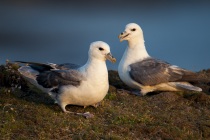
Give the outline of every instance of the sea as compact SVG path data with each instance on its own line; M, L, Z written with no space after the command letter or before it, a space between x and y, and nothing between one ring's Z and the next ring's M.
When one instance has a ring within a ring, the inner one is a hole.
M75 2L69 1L44 1L38 0L26 1L20 0L0 4L0 64L5 64L5 60L16 61L32 61L44 63L50 62L53 63L73 63L81 65L85 64L88 58L88 52L90 44L95 41L104 41L110 45L112 55L118 60L115 64L107 62L108 69L117 70L118 65L126 47L128 42L120 42L118 38L119 34L124 31L126 24L131 23L136 23L140 25L144 34L145 45L149 54L153 57L157 58L186 69L197 71L210 68L210 1L194 0L172 1L141 1L128 1L122 0L104 1L100 0L80 1Z

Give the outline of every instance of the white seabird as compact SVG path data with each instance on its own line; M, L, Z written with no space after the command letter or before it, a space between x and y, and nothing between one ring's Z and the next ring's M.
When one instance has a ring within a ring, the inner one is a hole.
M198 91L202 91L202 89L191 84L189 82L197 81L199 78L196 73L188 70L183 69L179 67L157 59L151 57L147 52L144 42L143 32L140 26L134 23L126 24L125 31L119 35L120 41L126 40L128 41L128 45L120 62L118 68L118 72L120 77L123 82L132 88L140 90L140 94L145 95L149 92L158 91L180 91L187 90Z
M90 105L96 107L97 103L103 100L108 91L109 86L108 79L108 73L106 63L106 58L112 62L116 62L116 60L111 54L109 45L107 43L100 41L95 42L91 43L89 51L89 57L86 64L84 66L80 67L74 64L66 64L58 65L50 63L46 64L31 62L15 61L22 63L27 63L29 66L23 66L19 68L19 72L33 84L42 90L48 93L55 101L55 102L59 104L62 110L66 113L73 113L75 112L70 112L65 109L66 105L70 104L73 105L77 105L86 107ZM87 116L88 113L83 114L81 113L74 113L77 114Z

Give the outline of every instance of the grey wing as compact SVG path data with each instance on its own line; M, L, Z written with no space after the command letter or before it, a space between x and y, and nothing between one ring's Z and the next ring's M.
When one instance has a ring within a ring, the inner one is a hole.
M71 69L69 70L58 70L46 71L37 75L37 79L36 77L37 82L45 88L50 88L57 87L63 85L68 85L79 86L82 80L86 80L86 77L80 72L76 70Z
M59 64L55 66L57 69L65 70L72 69L77 69L81 66L76 64L70 63L65 63L63 64Z
M20 63L27 64L32 68L35 70L39 71L40 72L48 71L54 69L66 70L73 69L77 69L81 66L76 64L70 63L59 64L49 63L45 63L47 64L43 63L32 62L18 61L14 61Z
M54 67L52 67L52 65L42 63L32 62L20 61L16 61L14 62L26 64L28 65L33 69L39 72L49 71L50 70L54 69Z
M149 58L144 60L130 65L130 69L131 68L129 73L132 79L139 83L143 85L154 85L167 82L182 81L187 81L191 80L192 81L196 79L195 74L194 72L189 71L185 70L173 65L170 65L169 63L159 60L153 58Z

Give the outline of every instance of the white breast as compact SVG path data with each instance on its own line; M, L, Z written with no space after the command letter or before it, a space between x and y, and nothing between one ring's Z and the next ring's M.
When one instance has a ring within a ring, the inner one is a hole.
M139 60L135 58L138 58L134 56L138 55L137 56L139 55L137 50L136 52L134 49L130 49L128 47L125 51L123 56L120 62L118 67L118 71L120 78L124 83L130 87L135 89L139 89L141 85L133 80L130 76L129 71L130 73L130 67L129 65L138 61ZM133 54L136 53L138 53L134 55L130 55Z
M61 97L63 102L66 102L66 104L71 104L85 106L92 105L101 101L106 95L108 91L109 86L108 79L108 74L107 69L105 63L98 67L100 69L94 69L94 70L90 68L91 69L86 70L87 76L87 80L83 81L79 87L68 86L64 86L62 89L63 93L62 91Z

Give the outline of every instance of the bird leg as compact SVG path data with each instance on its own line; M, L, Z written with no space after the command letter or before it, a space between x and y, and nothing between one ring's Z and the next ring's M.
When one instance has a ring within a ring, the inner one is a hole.
M137 96L143 96L143 95L140 91L134 90L136 91L132 91L129 93Z
M142 95L139 91L135 90L137 91L130 91L123 89L118 89L117 92L120 93L126 93L138 96L142 96Z
M95 116L89 112L81 113L74 112L66 111L65 112L65 113L74 114L75 115L79 115L85 117L86 119L93 118Z
M83 113L71 112L66 110L65 107L67 105L61 105L61 109L62 109L64 113L74 114L75 115L79 115L85 117L86 119L91 118L95 117L94 116L94 115L88 112Z

